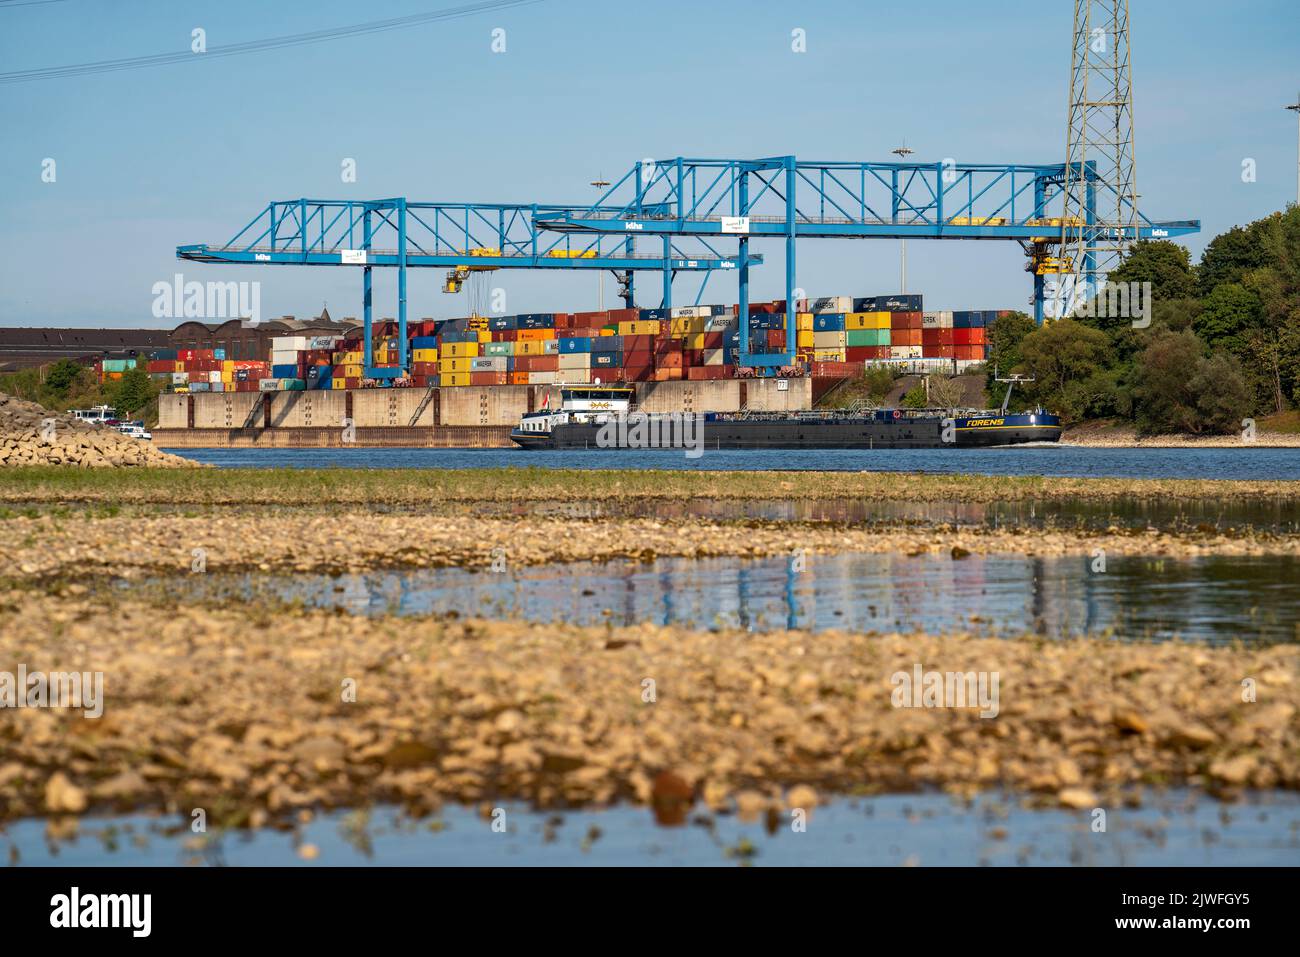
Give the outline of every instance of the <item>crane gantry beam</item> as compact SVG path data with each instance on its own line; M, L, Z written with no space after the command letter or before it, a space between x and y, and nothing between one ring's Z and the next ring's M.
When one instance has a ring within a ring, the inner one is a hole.
M538 223L548 229L567 233L659 235L665 237L739 237L739 308L743 316L748 308L748 272L745 264L749 239L783 239L786 245L786 303L795 301L795 246L798 238L988 240L1018 241L1039 262L1061 239L1065 164L970 164L946 160L934 163L900 161L858 162L803 161L792 155L748 160L680 157L639 162L587 208L540 214ZM1198 232L1199 220L1157 221L1139 215L1136 238L1166 238ZM749 352L747 324L740 323L742 363L758 365L788 364L793 355L755 356ZM1035 318L1042 323L1044 294L1043 272L1035 270ZM794 308L787 308L787 349L794 341ZM1072 178L1093 180L1096 169L1087 165Z
M630 277L637 271L654 270L663 272L666 299L670 299L671 277L677 272L737 269L743 262L723 253L706 239L662 240L654 253L638 252L634 237L592 235L579 238L544 230L536 223L576 208L556 205L410 201L402 197L376 200L301 199L271 202L230 240L221 244L194 244L177 246L177 257L188 261L222 264L352 266L363 269L363 313L367 374L374 374L371 351L373 267L395 267L398 271L399 365L406 368L406 269L415 268L618 270L628 274L626 301L631 307L634 287ZM745 267L763 262L756 254L744 260Z

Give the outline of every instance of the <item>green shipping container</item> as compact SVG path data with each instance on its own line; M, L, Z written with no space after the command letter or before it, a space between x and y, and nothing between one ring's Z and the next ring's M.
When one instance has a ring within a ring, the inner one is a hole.
M846 343L848 347L890 346L890 329L861 329L859 330L847 330L846 335Z

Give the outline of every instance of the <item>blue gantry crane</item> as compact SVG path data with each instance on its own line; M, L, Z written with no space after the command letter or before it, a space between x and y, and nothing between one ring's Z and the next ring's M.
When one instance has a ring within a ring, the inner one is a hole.
M678 271L705 272L738 268L738 260L720 253L707 239L666 239L653 255L637 251L634 237L580 236L543 230L537 223L575 211L589 212L593 207L578 208L540 204L451 203L415 202L402 198L360 201L304 199L272 202L230 240L219 245L197 244L177 246L177 258L204 263L283 265L355 266L363 271L364 361L369 378L394 377L407 366L407 269L412 268L450 268L446 289L454 291L469 272L508 269L612 270L622 274L625 302L632 307L635 293L634 276L637 271L652 270L663 272L666 300L671 298L671 277ZM397 310L399 329L399 370L374 367L372 354L373 268L397 268ZM761 262L761 256L750 257L746 265Z
M1071 269L1057 254L1062 241L1065 165L978 164L901 162L812 162L790 155L751 160L683 158L639 162L586 209L542 213L538 223L549 230L592 235L659 235L665 244L682 237L705 238L733 236L738 239L739 312L747 315L750 239L783 239L785 246L786 302L795 300L797 238L987 240L1017 241L1025 249L1034 278L1035 321L1043 322L1046 277ZM787 352L775 355L751 354L746 323L740 323L740 364L755 366L788 365L794 357L794 309L787 309ZM1158 222L1141 215L1136 239L1182 236L1199 230L1199 220ZM1097 189L1087 189L1086 226L1093 222ZM1097 279L1093 262L1084 259L1081 278L1091 284ZM1087 164L1071 178L1096 181L1095 166ZM666 306L672 290L665 284Z
M683 158L638 162L589 205L443 203L412 202L402 198L367 201L303 199L271 203L227 244L179 246L177 257L198 262L361 266L367 375L393 375L392 371L373 368L370 354L373 267L397 267L400 363L406 367L406 269L416 267L453 268L449 283L471 270L506 268L623 271L625 304L634 305L633 274L646 269L662 271L664 309L672 306L672 279L679 270L705 274L696 301L714 270L736 271L740 315L748 315L750 266L763 262L749 247L752 240L779 239L784 242L786 302L796 300L796 246L798 238L982 240L1015 241L1025 250L1033 277L1035 319L1043 322L1047 278L1074 270L1059 254L1063 235L1078 228L1095 232L1095 194L1103 187L1091 162L1071 171L1072 183L1085 182L1084 223L1066 223L1063 215L1066 165L891 162L811 162L789 155L748 160ZM770 368L791 364L796 337L794 309L787 309L786 352L768 355L750 352L747 323L740 323L739 365ZM1199 220L1156 221L1140 214L1135 239L1180 237L1199 230ZM1096 279L1095 264L1086 256L1080 266L1084 282ZM718 244L735 240L735 255L719 252ZM637 249L652 237L657 248L648 253Z

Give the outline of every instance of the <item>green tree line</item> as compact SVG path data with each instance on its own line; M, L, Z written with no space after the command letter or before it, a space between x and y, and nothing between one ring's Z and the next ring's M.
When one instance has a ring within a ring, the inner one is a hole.
M1087 316L1045 323L1040 329L1023 312L1001 317L989 328L989 393L1000 402L1005 386L993 382L994 372L1027 374L1035 378L1012 402L1019 409L1040 404L1073 423L1098 417L1131 421L1141 433L1224 434L1240 430L1243 418L1264 418L1300 405L1300 206L1291 208L1219 235L1208 244L1198 264L1192 264L1188 250L1170 241L1140 241L1108 279L1114 283L1151 282L1151 325L1137 329L1130 318Z
M124 373L121 379L98 382L95 371L70 359L61 359L41 369L33 368L0 376L0 391L26 400L36 402L53 411L64 411L74 408L87 408L103 404L111 405L123 416L129 415L138 417L150 407L160 391L145 369L137 367Z

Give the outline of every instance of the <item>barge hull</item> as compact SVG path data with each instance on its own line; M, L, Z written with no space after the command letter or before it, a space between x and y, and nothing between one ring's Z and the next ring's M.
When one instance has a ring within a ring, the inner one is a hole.
M705 422L702 426L702 449L926 449L956 447L988 447L1059 441L1061 431L1059 424L1012 423L986 426L964 426L958 419L951 443L943 441L943 428L939 420L901 420L894 422L873 421L723 420ZM512 433L513 440L523 448L546 449L598 449L612 447L601 443L602 426L588 423L566 423L542 434Z

